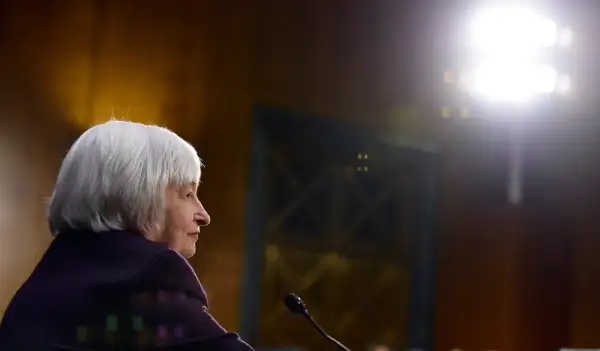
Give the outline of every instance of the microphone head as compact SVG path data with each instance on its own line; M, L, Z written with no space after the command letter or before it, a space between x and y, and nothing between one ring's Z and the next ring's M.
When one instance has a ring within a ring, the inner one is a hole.
M284 296L284 303L289 310L293 313L297 314L304 315L306 316L308 313L307 309L305 305L301 299L296 295L292 293L289 293Z

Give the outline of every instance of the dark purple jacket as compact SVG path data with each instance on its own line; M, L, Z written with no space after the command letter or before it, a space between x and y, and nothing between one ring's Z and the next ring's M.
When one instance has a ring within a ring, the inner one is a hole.
M178 253L130 232L110 232L102 233L80 232L65 232L57 236L29 278L18 291L9 305L0 325L0 350L40 350L211 350L252 351L251 347L239 339L236 334L227 332L212 318L207 309L207 298L203 288L188 262Z

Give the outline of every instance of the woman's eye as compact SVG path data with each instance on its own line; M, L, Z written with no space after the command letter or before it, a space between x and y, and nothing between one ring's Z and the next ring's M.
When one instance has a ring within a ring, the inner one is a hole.
M186 197L190 198L194 197L195 193L193 192L191 192L187 194Z

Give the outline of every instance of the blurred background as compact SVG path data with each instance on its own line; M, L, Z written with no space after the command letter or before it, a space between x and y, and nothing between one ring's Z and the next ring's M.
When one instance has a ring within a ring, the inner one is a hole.
M193 143L206 164L199 196L214 219L191 262L210 296L210 311L227 328L238 332L258 349L324 350L332 347L307 322L285 310L281 297L290 290L301 296L323 328L354 350L557 350L561 348L600 348L600 261L594 258L600 245L598 143L598 51L595 22L600 7L592 2L542 1L495 2L490 1L334 0L77 0L2 0L0 8L0 315L52 240L45 222L45 198L49 196L63 155L77 136L90 126L114 117L167 126Z

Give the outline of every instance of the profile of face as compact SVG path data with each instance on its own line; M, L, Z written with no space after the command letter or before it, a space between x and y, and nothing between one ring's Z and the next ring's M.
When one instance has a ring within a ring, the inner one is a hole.
M165 198L165 221L160 232L149 239L163 243L173 250L177 251L186 258L192 257L196 251L196 245L200 232L202 226L207 226L210 222L210 217L197 196L197 184L191 184L180 186L169 186L166 191Z

